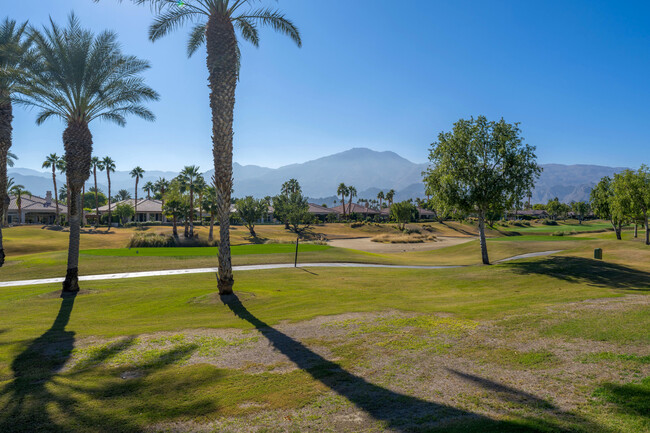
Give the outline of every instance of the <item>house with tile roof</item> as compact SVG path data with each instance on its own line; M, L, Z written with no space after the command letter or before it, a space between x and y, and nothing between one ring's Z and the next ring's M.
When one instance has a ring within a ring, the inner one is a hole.
M56 204L53 199L51 191L47 191L45 198L27 194L21 194L20 207L18 207L17 196L10 195L10 201L7 214L7 222L10 224L45 224L47 225L54 224L56 220ZM64 204L59 204L59 213L63 216L67 216L67 208Z
M162 211L162 201L151 199L144 198L138 199L137 206L137 214L130 221L143 222L149 222L153 221L166 222L166 218ZM135 208L135 199L128 199L118 202L112 202L110 205L111 212L114 212L116 207L121 204L127 204L134 208ZM108 214L109 208L109 204L102 206L98 209L100 216L103 215Z

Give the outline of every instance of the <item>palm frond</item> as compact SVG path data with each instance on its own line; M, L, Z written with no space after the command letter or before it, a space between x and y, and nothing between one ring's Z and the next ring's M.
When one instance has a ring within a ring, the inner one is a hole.
M268 8L261 8L246 13L240 16L236 17L236 19L257 21L260 25L269 27L280 33L287 35L296 43L298 47L302 47L302 42L299 30L292 21L287 18L281 11Z
M190 33L190 36L187 45L187 53L188 57L192 57L193 54L205 43L206 37L206 24L196 24Z
M260 38L259 37L259 33L255 24L253 20L249 18L244 18L240 17L235 19L235 25L244 39L252 43L255 47L259 47Z

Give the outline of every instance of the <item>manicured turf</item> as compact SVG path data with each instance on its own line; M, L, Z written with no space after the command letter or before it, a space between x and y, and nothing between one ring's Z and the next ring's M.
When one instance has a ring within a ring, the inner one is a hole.
M130 248L82 250L80 254L98 256L129 257L162 257L160 256L171 257L211 256L216 257L218 254L218 247L181 247L179 248ZM236 255L275 254L295 252L296 247L295 244L261 244L259 245L240 245L231 247L231 255ZM332 248L326 245L299 244L298 252L306 252L323 251Z

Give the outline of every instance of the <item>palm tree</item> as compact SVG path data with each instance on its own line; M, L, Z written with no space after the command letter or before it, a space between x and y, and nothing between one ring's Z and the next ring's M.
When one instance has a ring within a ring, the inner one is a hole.
M9 191L9 193L15 196L16 205L18 209L18 213L19 223L23 223L22 212L22 195L25 194L31 195L30 191L25 190L23 185L18 184L14 184Z
M147 181L143 187L143 189L147 194L147 199L150 200L151 198L151 192L155 190L154 184L150 181Z
M302 45L298 28L278 10L254 7L260 0L131 0L137 4L150 4L158 14L149 30L149 36L152 41L157 40L187 23L193 23L187 48L188 56L192 55L205 43L207 47L207 65L209 74L210 104L212 115L212 129L213 151L220 229L218 268L218 286L220 294L231 294L234 283L231 261L229 227L232 184L233 126L235 92L239 76L240 52L236 30L243 38L257 47L259 43L258 27L265 26L289 36L298 46Z
M344 183L340 183L337 189L337 194L341 195L341 200L343 213L343 217L345 217L346 213L345 204L345 197L347 196L348 192L348 188Z
M10 167L14 167L15 163L15 162L18 158L17 155L9 151L8 153L7 151L7 166Z
M101 171L104 169L103 162L100 158L95 156L91 160L91 164L94 180L95 209L96 209L95 229L97 229L99 224L99 210L98 212L99 205L98 198L97 175L97 170Z
M44 27L42 31L34 30L30 31L38 56L19 92L25 95L16 101L40 108L36 124L41 124L51 117L57 117L64 121L66 126L63 136L67 174L70 191L68 215L70 224L67 273L63 286L63 291L77 291L80 225L82 212L79 193L89 177L92 151L92 136L89 125L95 119L111 121L121 126L125 125L127 115L132 114L153 121L156 117L141 103L158 99L158 94L145 85L141 73L149 68L149 64L133 56L122 54L115 32L106 31L96 35L91 31L82 28L78 19L71 13L66 28L61 28L51 20L49 27Z
M161 205L164 209L165 201L165 194L169 187L169 181L168 181L164 178L159 178L155 183L154 185L156 193L160 195ZM165 215L163 212L163 222L164 220Z
M199 219L200 225L203 226L203 217L202 210L203 196L207 187L207 183L206 183L204 178L200 173L196 179L194 183L195 189L198 195Z
M395 191L392 188L387 194L386 192L386 199L389 203L389 207L392 207Z
M56 214L56 225L60 225L60 218L58 198L58 193L56 179L56 171L62 158L55 153L51 153L42 164L42 168L52 168L52 175L54 191L55 196Z
M348 189L349 198L348 209L348 214L351 214L351 211L352 199L357 196L357 191L355 187L353 186L349 186Z
M115 198L116 198L116 201L123 201L131 199L131 196L129 191L124 189L120 189L122 190L119 190Z
M1 220L0 221L0 225L5 226L7 225L7 214L9 203L3 202L5 203L0 203L0 204L3 208L3 215ZM9 190L15 185L14 178L12 177L8 179L7 184L7 191L5 192L5 196L9 199Z
M184 167L179 176L180 186L181 193L189 192L189 237L194 238L193 222L194 218L194 193L196 189L196 185L197 179L201 176L198 166L193 165Z
M141 167L137 166L130 172L131 177L136 179L135 180L135 214L134 218L137 222L137 215L138 195L138 187L139 179L143 178L143 176L145 172Z
M203 200L201 202L201 206L204 211L210 215L210 225L208 237L208 242L212 242L214 238L213 235L213 230L216 212L218 211L217 203L216 198L216 190L214 186L207 186L204 190Z
M108 226L107 231L111 231L110 230L112 223L111 198L111 184L110 173L115 172L116 166L114 161L109 157L107 156L102 159L102 165L107 174L108 186Z
M292 178L288 181L283 183L282 187L281 188L281 193L284 195L289 196L294 193L301 193L302 191L298 181L297 180Z
M381 191L377 194L377 198L379 201L379 207L380 211L382 209L383 201L385 198L384 192L382 191Z
M7 165L13 163L9 150L12 144L13 99L16 89L17 80L22 75L22 71L30 57L25 55L29 51L30 41L26 36L27 23L19 24L7 18L0 25L0 221L4 220L5 209L8 208ZM0 267L4 264L5 256L3 246L2 229L0 223Z

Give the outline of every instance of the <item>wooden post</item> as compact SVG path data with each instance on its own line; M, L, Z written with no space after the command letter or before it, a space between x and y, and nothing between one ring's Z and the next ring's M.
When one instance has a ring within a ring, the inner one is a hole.
M297 267L298 250L299 240L299 235L296 240L296 247L295 254L294 267Z

